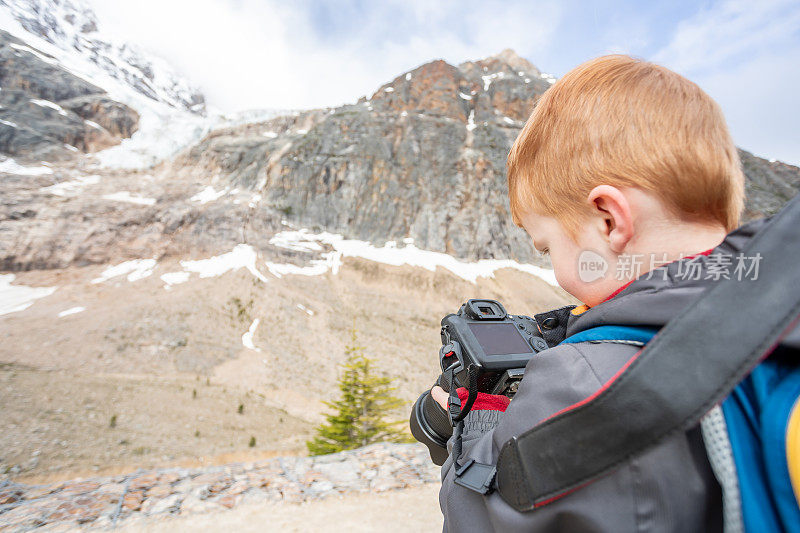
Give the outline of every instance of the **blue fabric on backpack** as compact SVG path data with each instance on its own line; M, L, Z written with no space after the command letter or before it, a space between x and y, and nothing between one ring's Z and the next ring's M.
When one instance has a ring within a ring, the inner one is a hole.
M793 533L800 532L800 515L789 476L786 457L786 428L791 409L800 394L800 368L783 365L769 359L759 365L732 393L722 404L734 455L740 485L745 531L785 531Z
M767 497L770 493L770 486L763 458L762 426L761 421L763 407L769 397L770 390L776 378L774 368L770 365L763 363L753 370L750 376L737 386L730 395L722 404L722 408L729 435L738 477L745 531L781 531L780 522L776 504L773 498ZM769 450L770 454L778 450Z
M659 329L650 327L639 327L607 325L584 330L565 339L559 344L564 344L577 343L591 341L611 341L615 340L640 342L645 344L655 336Z
M781 531L800 533L800 512L789 475L786 456L786 429L791 410L800 395L800 365L788 367L768 358L754 369L721 404L727 426L739 482L744 527L746 532ZM615 326L609 325L587 329L565 339L561 344L596 341L633 341L645 344L655 336L659 328L632 326Z

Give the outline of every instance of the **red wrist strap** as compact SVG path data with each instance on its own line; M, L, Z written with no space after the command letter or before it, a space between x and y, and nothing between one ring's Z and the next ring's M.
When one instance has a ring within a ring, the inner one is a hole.
M479 392L471 410L492 410L504 412L508 406L510 402L508 397L501 395L495 395ZM463 407L469 395L467 389L463 387L457 389L457 393L461 402L461 406Z

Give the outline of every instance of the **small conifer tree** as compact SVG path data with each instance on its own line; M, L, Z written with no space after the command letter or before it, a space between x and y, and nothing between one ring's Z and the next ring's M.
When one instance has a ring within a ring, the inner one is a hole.
M351 330L351 342L346 348L347 358L342 367L343 372L339 379L340 399L325 404L335 412L326 416L326 422L317 428L317 437L307 442L307 447L311 455L322 455L359 447L380 441L399 442L408 439L398 427L403 421L388 422L384 419L390 412L402 406L404 402L393 395L395 388L391 386L391 380L387 377L376 375L374 371L374 362L364 355L364 348L358 345L356 329Z

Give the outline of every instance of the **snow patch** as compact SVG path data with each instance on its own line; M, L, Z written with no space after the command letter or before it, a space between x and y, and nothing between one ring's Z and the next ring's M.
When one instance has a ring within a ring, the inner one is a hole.
M405 74L405 79L406 81L410 81L412 77L412 74L409 72Z
M218 117L208 119L175 109L164 104L141 98L116 98L136 109L140 116L139 127L130 138L123 139L120 144L94 154L101 166L112 168L135 169L151 167L175 154L183 148L199 140L215 126Z
M466 128L469 131L473 131L476 127L476 126L474 118L475 113L473 108L470 112L467 123Z
M42 298L51 295L58 287L32 287L21 285L11 285L15 278L15 274L0 274L0 315L8 314L21 311L31 306L36 299Z
M160 279L166 283L165 288L186 282L190 276L190 272L180 271L178 272L172 272L166 273L160 276Z
M200 278L215 277L219 276L231 270L237 270L240 268L246 268L257 278L262 281L266 282L267 278L256 268L257 254L251 245L243 244L238 244L231 252L206 259L198 260L181 261L180 263L185 271L190 272L198 273Z
M534 275L552 285L558 286L553 270L511 260L486 259L475 262L464 262L444 253L419 249L412 243L406 242L404 247L398 247L392 240L381 248L364 241L344 239L341 235L326 232L315 234L303 230L282 231L274 236L270 243L293 249L311 249L311 245L327 244L335 250L322 254L323 259L311 261L310 266L300 267L293 265L277 265L273 263L267 264L271 272L281 274L321 275L330 270L333 274L337 273L344 257L357 257L380 263L397 266L406 265L424 268L431 271L441 267L467 281L474 283L480 278L492 278L497 270L511 268Z
M482 75L481 77L484 83L483 91L488 91L491 84L495 79L504 77L504 72L498 72L488 75Z
M16 123L9 121L1 119L0 120L0 124L3 124L9 126L9 127L18 128L18 126Z
M385 92L390 93L394 91L395 90L394 87L388 87L384 89Z
M41 107L46 107L52 109L56 111L63 116L67 116L67 112L59 105L53 102L47 100L37 99L31 99L30 102Z
M304 312L310 316L314 316L314 312L303 305L302 304L298 304L296 305L297 309L298 309Z
M115 193L103 195L103 199L132 203L142 205L154 205L157 199L131 195L130 191L120 191Z
M34 167L28 167L20 165L13 159L8 158L0 162L0 173L35 176L44 175L48 175L53 173L52 169L46 166ZM0 122L4 122L1 119Z
M57 314L59 318L70 315L80 313L84 311L85 311L85 307L80 306L76 306L65 310Z
M316 276L324 274L330 270L336 275L341 265L341 255L334 252L328 252L323 254L323 259L311 260L309 265L305 266L299 266L288 263L279 263L265 262L265 264L271 274L280 279L285 275L293 275Z
M9 43L10 47L18 51L23 51L31 54L35 56L41 60L49 64L55 64L59 63L52 57L47 56L27 46L14 43Z
M190 198L191 201L199 202L200 204L204 204L218 199L224 195L228 193L229 189L225 189L221 191L216 191L212 186L208 186L201 191Z
M269 138L276 138L278 135L279 134L273 131L266 131L262 133L262 136Z
M100 277L94 279L90 282L93 284L101 283L118 276L127 275L127 280L131 282L146 278L152 275L154 269L157 263L156 259L138 259L124 262L107 268L101 273Z
M79 177L76 179L57 183L50 186L41 188L40 192L63 197L69 197L74 196L82 190L84 186L100 183L100 175L89 175L91 176Z
M242 335L242 343L246 348L260 352L260 349L256 347L253 343L253 338L260 321L257 317L252 323L249 328L247 332Z
M322 246L316 242L305 238L308 234L307 230L302 229L295 231L284 231L277 234L270 239L269 243L275 246L296 251L323 251Z
M472 100L472 96L464 93L463 92L459 92L460 99L461 98L465 100Z

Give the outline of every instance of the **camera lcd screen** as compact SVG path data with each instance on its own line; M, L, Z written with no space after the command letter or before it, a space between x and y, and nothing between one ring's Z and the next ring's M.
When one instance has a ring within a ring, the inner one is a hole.
M499 323L480 322L476 323L469 323L468 325L487 355L502 355L515 354L534 353L532 349L519 332L514 324L508 323Z

